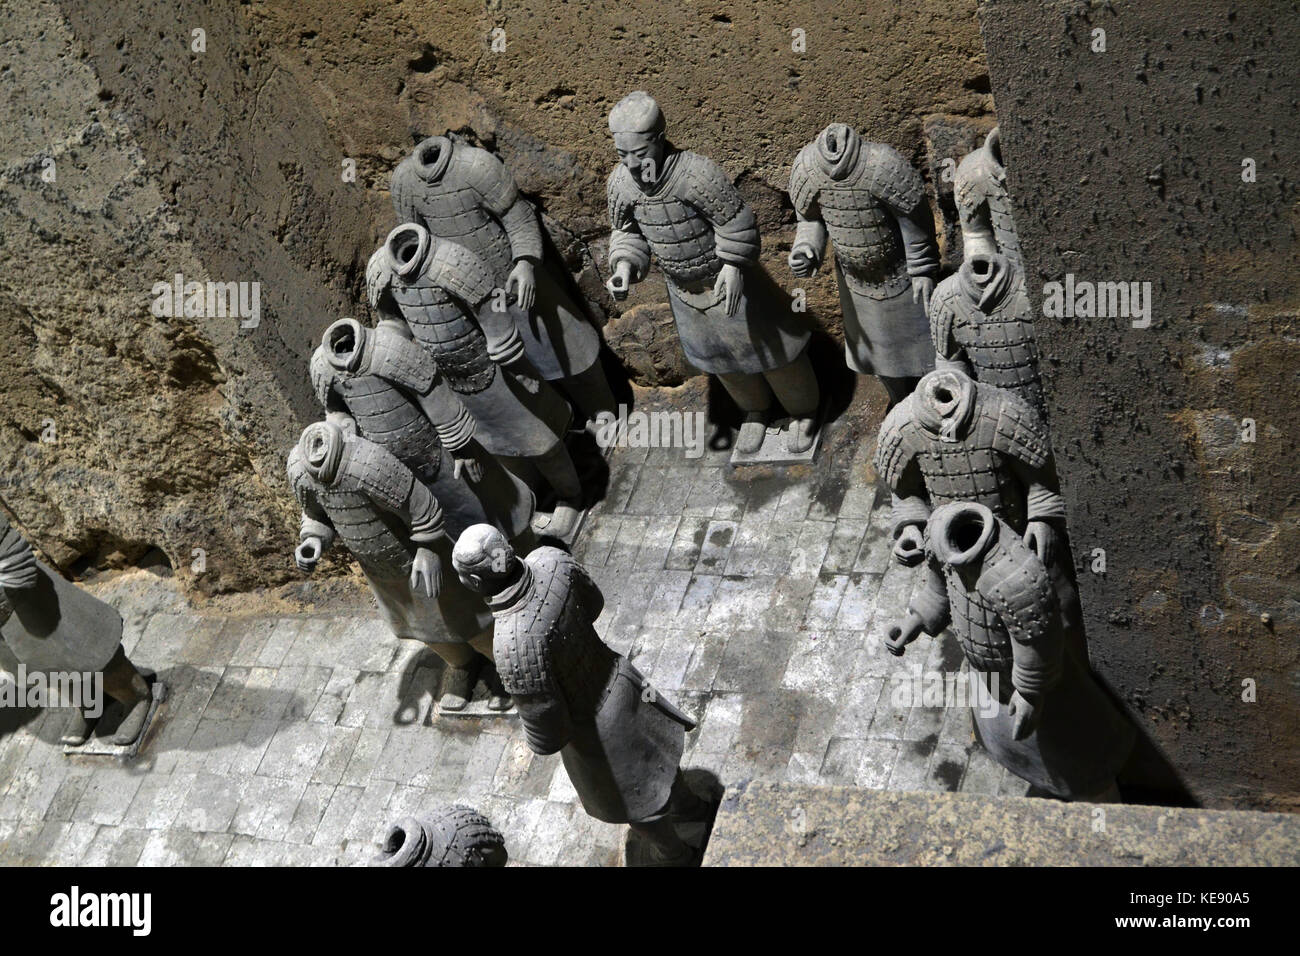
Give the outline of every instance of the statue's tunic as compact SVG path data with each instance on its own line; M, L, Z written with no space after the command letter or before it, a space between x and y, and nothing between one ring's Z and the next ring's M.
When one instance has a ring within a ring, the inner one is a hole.
M938 361L965 367L977 382L1010 390L1032 407L1043 420L1047 419L1043 398L1030 304L1026 293L1023 274L1014 263L1000 254L968 256L957 273L941 282L932 297L930 313L931 333Z
M958 165L954 180L954 197L963 239L964 254L967 258L974 252L999 252L1023 272L1024 265L1012 213L1012 207L1007 186L1006 171L1000 159L1000 132L995 128L980 147L967 155Z
M533 512L533 493L474 441L476 424L456 394L446 385L429 355L409 338L409 332L402 323L386 319L370 330L352 320L343 320L328 329L310 364L315 393L327 412L346 411L355 422L358 434L388 450L431 490L441 508L450 538L454 541L466 527L479 523L492 523L512 538L527 529ZM455 477L453 451L475 459L482 467L483 477L477 482Z
M684 746L685 733L695 724L655 691L628 660L605 645L593 626L603 607L603 597L582 566L564 551L542 546L523 560L523 575L512 587L488 599L495 617L494 654L498 674L519 709L530 748L539 755L558 752L587 813L604 822L623 823L645 820L662 811L668 802Z
M451 570L451 543L444 531L441 508L428 489L411 471L381 446L360 437L346 439L335 472L326 479L311 476L297 445L287 460L289 481L302 508L300 540L319 537L326 548L338 538L357 560L394 635L433 644L467 642L491 626L491 614L478 596L463 586ZM412 589L409 581L415 553L422 546L437 554L442 566L442 586L435 598L428 598L421 589Z
M625 261L631 264L634 282L646 277L652 254L666 278L669 298L684 353L692 365L709 374L757 373L782 368L797 359L806 347L810 333L796 321L789 302L774 293L757 268L760 240L754 215L720 167L692 151L668 151L657 181L643 189L622 164L611 174L606 188L612 230L609 257L611 269ZM725 264L740 266L744 272L743 295L735 316L726 315L725 291L714 292L717 277Z
M894 377L918 377L935 367L923 303L913 301L912 277L937 277L939 260L921 175L895 150L884 144L862 141L851 128L836 123L798 153L792 169L789 192L798 220L795 241L810 244L820 260L828 237L831 243L844 322L846 362L855 372Z
M116 609L77 587L36 559L30 545L0 515L0 635L14 655L31 672L102 672L121 645L123 626L121 615Z
M511 305L510 313L530 361L549 382L585 372L598 360L600 336L552 273L564 266L548 258L535 211L519 193L510 172L499 159L487 151L439 136L424 140L395 170L391 182L392 201L399 221L420 223L435 237L466 246L487 264L496 285L504 289L515 261L526 257L535 263L536 300L531 315Z
M982 522L982 534L976 542L944 543L955 517L964 510L960 504L937 508L927 531L929 557L924 585L909 606L922 619L925 632L936 635L950 622L970 666L996 694L997 710L991 709L992 699L971 703L978 740L998 762L1029 783L1057 796L1069 798L1093 796L1107 787L1128 757L1134 738L1133 728L1099 688L1082 661L1067 645L1054 588L1047 570L1014 530L996 518ZM1021 741L1014 738L1015 715L1008 708L1012 690L1041 694L1041 718L1036 730Z
M566 402L545 382L538 377L525 356L521 338L508 314L493 311L494 285L484 261L464 247L432 238L422 226L395 229L373 265L371 296L383 315L400 314L416 341L430 354L450 387L478 424L478 440L492 454L514 458L538 457L558 446L572 416Z

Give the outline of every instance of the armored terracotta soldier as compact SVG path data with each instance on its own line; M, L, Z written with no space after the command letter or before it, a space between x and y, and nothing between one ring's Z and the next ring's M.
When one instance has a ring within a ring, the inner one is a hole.
M478 424L478 442L526 481L534 468L553 488L559 501L545 530L561 538L573 531L580 513L582 493L576 469L562 440L571 416L567 403L540 377L526 357L519 332L509 315L494 308L499 299L487 264L466 248L434 237L422 226L412 223L396 227L370 261L367 272L371 305L385 318L402 318L416 341L431 355L445 380Z
M618 103L610 113L609 125L621 162L608 179L608 206L612 229L609 258L612 275L606 286L617 300L625 299L631 284L645 279L653 256L665 276L670 303L684 353L693 366L718 378L745 415L736 448L751 453L761 448L774 395L793 420L785 440L790 453L807 452L814 440L820 391L806 352L810 332L799 325L789 305L770 289L757 265L761 242L754 214L721 168L703 156L673 147L665 138L665 119L656 102L645 92L633 92Z
M1062 623L1056 595L1046 568L1015 530L981 503L949 502L934 510L926 528L927 572L924 588L913 598L903 623L891 629L885 643L897 655L922 631L937 636L950 622L971 668L981 679L988 698L971 707L977 739L1001 765L1041 790L1060 798L1098 802L1119 799L1114 777L1130 753L1136 732L1096 683L1084 662L1071 649Z
M462 245L477 255L491 271L494 284L509 291L515 300L509 309L523 342L525 354L541 376L568 396L586 421L593 421L600 411L615 411L616 404L599 361L600 335L557 278L563 265L548 260L536 211L520 194L507 167L494 154L443 135L424 139L394 172L391 182L392 203L400 221L422 224L435 237Z
M988 135L983 145L963 158L957 167L954 183L954 200L957 208L963 241L963 256L968 259L973 255L996 252L1004 256L1023 272L1024 266L1014 222L1001 151L999 128L994 128Z
M295 562L302 571L311 572L329 545L340 539L360 565L381 610L396 637L424 642L447 663L441 705L446 710L464 709L480 655L490 659L492 617L480 597L443 572L452 552L439 502L413 472L380 445L358 436L335 420L308 425L288 459L288 478L303 511ZM509 707L499 694L496 709Z
M605 645L593 626L603 607L603 597L582 566L565 551L541 546L521 561L498 530L482 524L468 530L457 542L452 559L466 585L484 594L496 620L493 647L498 673L519 710L529 747L538 755L558 752L587 813L606 823L628 823L651 848L649 864L672 865L696 862L697 850L682 841L675 824L704 818L708 806L688 788L679 768L686 732L696 724L654 690L628 659Z
M959 369L982 383L1013 391L1047 422L1034 335L1031 306L1026 294L1024 276L1017 265L1001 253L969 253L958 271L941 282L930 303L930 322L937 367Z
M924 530L932 509L953 501L983 504L1021 536L1048 568L1071 642L1085 659L1081 617L1068 547L1064 547L1065 513L1046 426L1031 406L1009 391L975 381L956 369L931 371L919 381L917 389L888 414L880 430L874 466L892 492L892 531L895 557L903 564L916 565L923 557Z
M497 525L515 542L531 546L531 521L534 497L526 486L475 441L476 424L454 391L447 385L430 355L412 340L404 323L383 319L373 328L366 328L354 319L342 319L328 328L311 360L311 375L316 394L327 412L346 411L355 422L358 435L383 446L429 487L442 510L447 531L453 540L469 525L486 522Z
M863 140L854 128L834 122L800 151L792 167L789 192L798 220L789 264L796 277L812 276L822 263L828 236L832 246L844 324L846 362L858 374L875 374L886 389L892 407L914 388L919 377L935 367L926 316L939 268L939 256L922 177L897 151L887 145Z
M504 867L509 861L503 837L482 814L467 806L453 805L432 813L402 818L387 831L379 856L372 861L371 866L400 867L445 867L468 868Z
M0 513L0 635L16 659L32 673L103 674L103 692L123 705L124 716L110 739L117 746L131 745L142 735L152 702L151 684L127 657L122 646L123 622L118 610L73 585L36 558L34 552L4 514ZM60 742L77 747L88 739L101 714L103 701L83 700ZM82 682L83 699L87 690Z

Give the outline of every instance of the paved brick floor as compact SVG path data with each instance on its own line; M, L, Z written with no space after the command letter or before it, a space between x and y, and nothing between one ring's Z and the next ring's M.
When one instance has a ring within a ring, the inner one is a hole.
M473 804L503 830L513 863L609 865L617 861L624 828L597 823L582 813L557 757L537 758L526 747L516 718L439 718L430 712L439 671L418 646L398 646L372 612L361 607L346 616L222 617L193 613L179 603L129 615L126 645L132 658L159 671L172 692L138 760L125 767L108 758L65 757L57 743L67 712L42 712L0 737L0 863L349 865L368 861L386 824L405 813L453 802ZM965 708L893 706L897 681L917 670L956 672L962 658L952 638L919 640L901 660L886 654L879 637L905 606L917 576L890 561L886 530L888 494L876 484L861 426L849 418L831 426L814 465L731 469L723 452L688 461L678 449L618 449L613 455L607 496L588 520L574 549L607 595L601 633L698 720L683 763L730 785L752 780L858 785L873 788L1024 794L1026 788L974 746ZM130 590L115 599L130 608Z

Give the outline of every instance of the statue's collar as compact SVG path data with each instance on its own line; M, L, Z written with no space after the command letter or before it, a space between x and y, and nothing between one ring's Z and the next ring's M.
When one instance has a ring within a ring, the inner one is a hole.
M435 136L424 140L417 147L414 155L417 174L427 182L436 182L441 179L449 164L454 148L452 141L447 136Z

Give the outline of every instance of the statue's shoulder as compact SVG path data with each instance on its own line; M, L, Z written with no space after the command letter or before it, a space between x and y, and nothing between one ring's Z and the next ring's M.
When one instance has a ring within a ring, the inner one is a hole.
M380 321L367 335L369 348L368 365L371 373L399 385L413 389L417 394L424 395L433 387L436 376L436 365L424 349L396 329L392 321Z
M322 342L312 354L309 365L309 373L315 395L322 406L328 406L329 395L335 381L335 371L326 354L326 347Z
M865 173L869 178L869 188L874 195L903 210L914 210L923 202L925 197L923 181L919 173L903 155L887 144L875 142L864 142L860 162L865 163Z
M473 306L477 306L492 294L495 287L491 272L485 262L475 252L460 244L446 240L430 238L434 245L427 272L430 281Z
M415 476L393 454L375 442L358 436L347 439L339 470L341 475L345 474L378 503L395 510L405 504Z
M515 182L507 167L499 157L483 148L460 142L451 141L451 153L444 179L450 185L465 185L473 189L492 205L509 205L517 194Z
M524 559L539 579L543 577L548 579L559 578L566 580L572 576L573 570L577 565L576 560L567 551L551 546L540 546L534 550Z
M630 171L621 163L616 166L607 179L607 205L611 223L614 228L621 228L631 217L631 213L641 193L632 179Z
M827 181L827 177L818 166L815 160L816 154L816 142L810 142L804 146L796 156L792 166L788 193L797 213L806 215Z
M1052 452L1047 427L1036 410L1017 395L1009 390L981 383L976 383L978 413L991 429L992 443L997 450L1016 458L1033 468L1045 467L1051 460Z
M880 428L874 463L877 472L892 488L902 475L905 468L922 448L921 431L915 410L916 396L914 391L897 404L886 416Z

